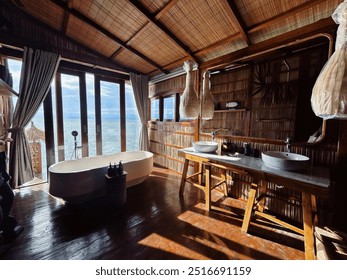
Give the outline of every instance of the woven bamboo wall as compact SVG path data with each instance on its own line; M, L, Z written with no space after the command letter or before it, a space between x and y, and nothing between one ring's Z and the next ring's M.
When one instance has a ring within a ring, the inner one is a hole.
M171 95L177 93L182 93L184 89L186 80L186 76L185 74L170 79L165 81L156 83L149 86L149 98Z
M318 124L310 120L306 113L310 108L309 100L312 86L324 63L324 50L318 49L314 51L310 50L303 53L290 54L279 59L266 60L268 71L266 78L267 83L292 83L294 90L289 91L290 96L284 95L280 98L259 92L257 94L255 85L256 65L264 61L243 66L233 70L211 75L211 92L216 107L216 111L212 120L201 121L200 140L211 140L211 130L223 129L217 133L216 141L231 140L235 145L242 147L245 142L249 142L252 148L261 151L273 150L284 151L284 140L286 136L298 137L299 141L293 143L292 152L307 155L311 160L312 165L329 167L335 165L337 154L338 125L334 122L328 122L327 127L328 132L324 142L317 145L310 145L306 143L308 136L317 130L322 123L320 118ZM194 136L194 125L190 124L187 129L187 123L161 123L151 123L150 131L151 139L151 149L155 154L155 162L181 173L183 168L183 160L176 155L179 148L191 146ZM269 182L268 187L270 196L265 203L269 210L284 217L302 223L301 199L299 194ZM252 177L229 174L234 180L229 180L230 195L246 201ZM171 86L178 87L178 80L173 80L156 87L152 94L160 95L160 91L169 92ZM239 104L236 111L227 111L224 103L229 101L235 101ZM319 201L321 211L329 211L329 204L325 201ZM307 125L306 118L309 120Z
M183 148L192 146L192 143L194 139L194 132L195 126L194 122L155 122L151 121L149 125L150 151L154 153L154 163L159 165L181 173L183 169L184 159L178 156L178 150Z
M211 84L211 89L210 91L215 104L215 112L212 120L204 120L202 123L202 130L206 132L210 132L217 129L224 129L224 135L239 135L248 136L249 112L249 81L251 73L249 67L244 67L239 70L235 71L212 75L210 80ZM226 110L226 102L238 102L237 110Z

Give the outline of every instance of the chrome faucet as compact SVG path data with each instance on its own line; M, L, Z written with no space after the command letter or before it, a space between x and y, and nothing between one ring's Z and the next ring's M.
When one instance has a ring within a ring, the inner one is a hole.
M221 129L216 129L216 130L211 132L212 142L214 142L215 138L216 135L218 131L228 131L228 129L220 128Z
M212 140L213 143L214 141L216 132L214 131L213 130L211 134Z
M291 147L292 139L290 137L286 137L285 143L286 145L285 152L290 153L291 151Z

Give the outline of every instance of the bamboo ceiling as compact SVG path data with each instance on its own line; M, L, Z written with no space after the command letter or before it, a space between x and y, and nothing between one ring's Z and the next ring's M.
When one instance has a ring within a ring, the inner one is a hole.
M0 0L8 5L19 9L55 31L72 42L77 43L92 51L93 56L98 56L119 68L152 76L169 72L182 67L184 60L192 60L201 65L265 41L274 40L284 34L301 30L308 26L334 25L330 16L342 0L202 0L67 0ZM300 37L300 31L296 36Z

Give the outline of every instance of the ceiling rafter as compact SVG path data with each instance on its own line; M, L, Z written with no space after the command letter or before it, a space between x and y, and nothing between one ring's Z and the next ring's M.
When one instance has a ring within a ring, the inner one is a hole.
M197 55L202 55L205 53L225 44L230 43L235 41L236 40L241 39L244 37L240 34L242 33L237 33L233 35L219 41L200 50L195 51L194 54ZM166 69L174 68L180 65L189 58L187 57L180 59L169 64L162 66ZM157 71L153 71L149 73L151 74L156 72Z
M157 21L156 16L152 15L139 1L135 0L127 0L136 8L153 24L163 32L165 33L168 38L169 38L177 45L194 61L198 63L200 62L198 58L194 56L193 52L192 52L188 46L184 43L174 34L163 24L158 20Z
M226 55L222 56L210 61L204 62L201 66L201 70L225 66L225 64L230 64L230 61L240 60L246 56L254 55L255 53L268 52L274 48L276 48L281 45L296 41L309 36L320 33L320 34L324 34L324 32L329 32L337 27L335 23L331 18L326 18L318 21L295 30L290 31L286 33L280 35L275 38L271 38L261 42L252 45L248 47Z
M170 1L162 8L158 11L156 12L154 16L156 20L158 20L169 11L172 7L176 5L180 0L172 0Z
M202 49L195 52L194 54L197 55L201 55L205 53L221 46L227 43L231 43L243 38L243 36L241 33L237 33L221 40L206 47Z
M327 0L312 0L297 6L280 14L262 22L256 25L249 27L248 31L249 33L253 33L262 29L266 28L271 25L272 25L277 22L279 22L288 18L296 14L305 10L307 10L322 3L326 1Z
M158 68L161 72L165 73L169 73L164 69L160 65L143 54L132 47L127 45L126 43L104 28L83 14L77 10L68 6L68 3L64 3L58 0L49 0L51 1L60 7L66 12L67 11L74 16L91 26L96 29L115 42L125 49L126 49L138 56L156 68Z
M67 8L68 6L69 10L68 9L64 11L64 15L62 27L62 34L64 34L65 36L67 29L70 16L70 12L69 11L72 7L72 4L73 0L68 0L67 3Z
M251 41L247 32L247 27L236 5L234 1L232 0L226 0L227 3L231 11L231 14L234 19L235 23L237 26L239 31L242 35L247 44L247 45L251 45Z
M158 20L170 10L179 0L171 0L160 10L154 15L155 19ZM146 26L152 22L148 21L145 25L136 32L129 40L125 42L127 46L128 45L131 45L132 41L136 39L143 31L146 27ZM111 56L112 58L118 55L122 50L122 49L120 46ZM166 68L165 66L164 68Z
M278 15L269 20L263 22L250 28L247 33L251 33L265 28L277 22L287 18L303 10L306 10L319 4L325 1L326 0L312 0L308 2L295 7L289 10L284 13ZM244 38L244 34L240 32L236 34L228 37L202 49L194 52L195 55L200 55L205 53L226 43L231 42L232 42L239 39ZM227 0L229 1L227 2L235 2L233 1ZM168 66L166 65L163 67L165 68ZM244 29L248 29L245 26ZM178 1L180 0L175 0Z
M136 69L114 61L112 63L108 57L81 43L66 35L62 34L61 30L58 30L39 20L26 11L24 6L20 0L0 0L0 2L5 2L5 10L8 9L10 19L13 15L20 16L21 20L25 21L28 27L28 31L25 32L26 37L20 32L15 33L16 40L11 39L12 35L9 35L7 30L4 35L0 35L2 46L7 45L13 48L22 50L24 45L25 46L42 49L47 51L54 52L58 49L63 52L67 51L62 44L62 42L69 42L69 44L80 51L87 52L95 58L85 57L87 56L80 57L80 54L73 51L69 50L69 54L64 57L65 60L78 61L82 64L86 63L94 66L94 68L98 68L98 65L102 68L117 72L118 73L123 73L136 72ZM40 42L30 41L34 36L32 29L36 30L39 26L46 30L45 39ZM96 64L94 60L96 57L99 64ZM10 24L14 26L18 22ZM45 40L50 43L45 44ZM20 20L17 24L21 24ZM1 4L0 8L3 8ZM0 32L4 30L0 30Z

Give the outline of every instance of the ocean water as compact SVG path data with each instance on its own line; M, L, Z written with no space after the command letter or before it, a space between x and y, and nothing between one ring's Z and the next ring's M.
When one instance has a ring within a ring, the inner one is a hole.
M64 147L59 147L64 149L65 160L75 159L75 157L80 158L82 157L81 148L81 134L80 121L71 119L64 121ZM121 151L120 130L120 120L103 120L102 127L102 154L105 155L115 153ZM141 125L138 120L126 120L126 151L138 150L139 137ZM89 156L96 156L96 141L95 122L91 120L88 124L88 148ZM45 142L40 140L41 146L41 151L42 173L36 173L35 176L44 180L47 180L47 172L46 149ZM39 130L44 130L43 120L38 119L34 120L34 124ZM75 139L71 132L76 131L79 133L76 139L78 147L75 154ZM58 161L58 149L57 140L55 137L55 153L56 161Z

